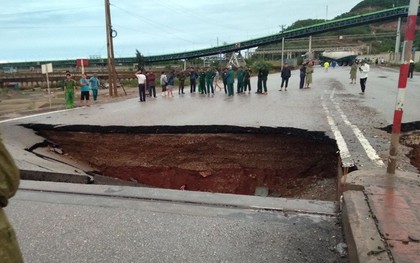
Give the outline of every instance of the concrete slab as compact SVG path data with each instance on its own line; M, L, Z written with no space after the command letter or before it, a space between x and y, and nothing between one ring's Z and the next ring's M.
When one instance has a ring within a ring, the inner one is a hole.
M19 189L23 190L62 193L69 193L91 195L148 200L178 202L196 204L202 204L218 206L228 206L241 208L270 210L305 213L328 215L334 216L338 208L335 202L307 200L299 200L283 198L276 198L253 196L238 195L214 193L187 191L163 189L139 187L100 185L84 185L68 183L48 182L43 182L26 180L22 180Z

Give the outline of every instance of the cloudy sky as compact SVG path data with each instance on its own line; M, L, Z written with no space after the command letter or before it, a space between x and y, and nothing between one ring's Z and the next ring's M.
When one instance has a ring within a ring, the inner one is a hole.
M153 1L111 0L112 25L119 35L114 39L115 57L134 57L136 48L145 55L153 55L179 52L211 47L225 43L231 43L272 34L279 32L282 25L288 26L297 20L310 18L317 19L331 19L340 14L347 12L362 0L210 0L157 0ZM20 0L16 1L0 0L0 32L1 36L0 47L0 62L13 61L56 60L63 59L86 58L93 56L106 57L106 42L104 0Z

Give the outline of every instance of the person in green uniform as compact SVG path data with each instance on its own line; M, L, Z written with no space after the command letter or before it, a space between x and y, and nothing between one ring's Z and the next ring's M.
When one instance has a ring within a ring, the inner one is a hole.
M205 74L205 79L207 91L207 94L210 94L210 90L213 95L214 93L214 88L213 84L215 75L214 71L210 68L208 68Z
M240 66L237 72L237 93L243 93L243 88L245 73L242 66Z
M262 71L262 84L264 91L263 95L267 95L267 82L269 71L266 66L263 66Z
M201 67L199 70L199 85L198 90L202 95L203 93L207 94L206 88L205 85L205 79L206 73Z
M66 108L69 109L73 108L75 107L74 100L75 97L74 96L76 84L76 81L71 78L71 74L69 73L66 74L66 79L64 82L65 94L65 98Z
M19 171L9 153L0 138L0 211L0 262L15 263L20 263L24 261L13 229L9 222L3 209L8 203L8 199L14 196L18 188L20 175L19 176Z
M228 87L228 96L234 96L234 73L232 67L233 66L229 66L229 68L226 74L226 79Z
M179 81L179 85L178 94L184 94L185 79L186 77L184 71L180 71L177 76L177 77Z

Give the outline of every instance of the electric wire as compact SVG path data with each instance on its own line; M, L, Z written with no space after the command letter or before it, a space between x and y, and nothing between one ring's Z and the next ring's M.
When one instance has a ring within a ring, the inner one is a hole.
M165 31L170 35L182 40L188 42L192 44L196 44L195 42L185 38L179 36L175 36L174 32L172 31L176 31L184 34L186 33L179 30L166 25L163 25L156 22L143 16L141 17L137 14L135 14L125 9L120 7L113 4L110 5L129 15L135 18L140 21L148 23L150 25ZM161 37L166 37L167 35L163 36Z
M174 11L183 14L181 15L186 15L184 10L186 9L190 11L187 16L192 16L199 20L204 21L214 26L216 26L222 28L226 30L227 26L226 24L222 24L216 23L218 20L209 17L205 14L201 13L199 15L194 12L195 11L188 8L189 7L182 6L177 3L173 2L169 3L166 1L163 0L155 2L158 4L165 7L165 6ZM237 31L241 31L242 29L230 26L230 29ZM175 7L178 6L179 8Z

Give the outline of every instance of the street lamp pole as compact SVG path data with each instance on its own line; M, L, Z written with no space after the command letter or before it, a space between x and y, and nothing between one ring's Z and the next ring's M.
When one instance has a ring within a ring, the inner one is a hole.
M393 122L391 139L390 154L388 161L387 173L392 175L395 174L398 151L399 142L401 129L401 126L407 81L408 76L409 64L412 54L413 42L415 34L418 8L419 4L419 0L410 0L407 21L407 29L405 35L405 40L403 46L403 58L400 66L400 70L398 86L398 92Z

